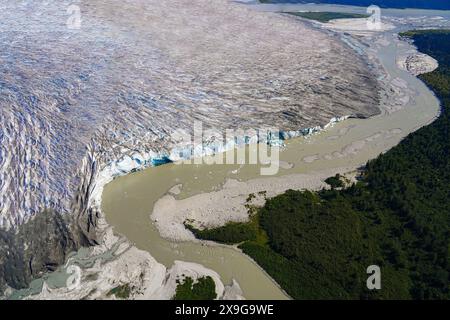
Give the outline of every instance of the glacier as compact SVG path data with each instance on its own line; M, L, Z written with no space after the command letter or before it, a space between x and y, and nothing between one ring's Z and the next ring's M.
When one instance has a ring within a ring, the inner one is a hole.
M12 1L0 0L0 228L7 230L26 223L31 217L49 208L63 214L88 215L91 198L99 192L100 181L149 166L178 160L171 151L175 146L170 137L174 130L181 128L191 132L194 121L201 121L205 128L224 129L252 129L270 125L279 128L283 139L316 132L331 122L349 116L367 117L378 113L379 88L374 71L368 67L368 62L335 37L311 28L294 18L266 12L257 12L227 0L121 1ZM74 4L81 7L81 29L67 28L67 8ZM188 157L193 151L189 148L178 151L178 157Z

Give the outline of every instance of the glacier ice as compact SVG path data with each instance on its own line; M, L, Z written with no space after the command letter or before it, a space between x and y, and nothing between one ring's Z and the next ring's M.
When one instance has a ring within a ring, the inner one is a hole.
M353 115L368 116L378 113L378 84L366 61L337 39L319 30L312 29L292 17L266 12L258 12L227 0L124 0L96 0L76 2L81 8L81 29L67 29L67 8L71 3L67 1L20 1L0 0L0 226L7 229L23 223L45 208L53 208L62 213L78 213L86 209L90 199L99 189L101 182L130 171L188 156L193 151L186 147L172 153L171 133L179 127L191 132L194 121L201 121L205 128L228 129L252 129L269 125L281 129L283 139L310 133L326 125L332 118Z

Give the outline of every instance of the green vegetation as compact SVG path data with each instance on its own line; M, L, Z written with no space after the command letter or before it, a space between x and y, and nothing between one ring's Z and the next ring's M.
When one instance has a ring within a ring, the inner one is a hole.
M107 296L109 296L113 295L117 298L122 299L128 299L130 295L131 291L129 284L125 284L116 287L110 290L107 294Z
M259 221L257 215L253 215L248 223L244 223L228 222L225 226L213 229L200 230L187 223L185 223L186 228L190 230L197 238L202 239L207 239L209 240L227 244L234 244L249 240L264 244L267 242L267 237L264 231L259 226Z
M333 190L329 191L324 190L318 193L294 191L290 190L284 194L269 200L261 211L261 226L267 233L270 241L268 246L262 246L249 241L241 245L242 250L260 264L293 297L299 299L353 299L409 297L408 290L408 279L390 265L383 261L384 253L381 249L383 245L376 241L384 237L381 229L379 238L370 238L368 232L371 221L366 221L347 199L341 195L340 191ZM371 292L366 289L366 268L373 264L381 265L383 272L383 290L379 292Z
M255 225L251 223L242 223L229 222L225 226L213 229L209 229L201 230L197 229L190 225L185 223L186 228L187 228L198 238L202 239L206 239L218 242L229 244L239 243L248 240L255 240L256 236L257 230Z
M450 267L449 257L450 249L450 31L421 31L402 34L413 38L420 51L432 56L439 61L440 67L432 73L422 75L421 79L436 93L443 105L442 113L435 122L409 135L397 146L374 160L368 162L364 174L359 182L343 190L334 189L315 192L290 191L269 200L256 216L258 233L266 233L266 242L255 241L251 237L239 247L260 265L295 299L450 299ZM374 264L380 266L382 274L382 290L369 291L366 287L367 267ZM210 236L215 230L210 230L199 236ZM239 230L235 227L226 231ZM331 184L337 179L330 179Z
M328 184L333 188L343 188L345 185L342 179L343 179L340 174L336 174L334 177L330 177L325 180L326 183Z
M360 18L365 18L369 17L368 15L358 14L347 13L333 12L289 12L289 15L290 14L307 19L312 20L318 21L324 23L328 22L335 19L339 19Z
M199 280L195 283L191 277L186 277L183 282L177 281L178 285L177 286L175 296L172 298L175 300L214 300L217 296L215 290L215 285L214 281L210 276L206 276L198 279Z
M445 37L449 35L450 34L450 30L441 30L435 29L437 30L412 30L404 32L399 33L400 36L403 37L409 38L414 41L416 42L420 42L424 45L424 40L429 39L429 35L436 36L440 36ZM438 46L442 49L446 48L442 47ZM421 36L425 36L426 37L421 37ZM413 38L416 37L415 39Z

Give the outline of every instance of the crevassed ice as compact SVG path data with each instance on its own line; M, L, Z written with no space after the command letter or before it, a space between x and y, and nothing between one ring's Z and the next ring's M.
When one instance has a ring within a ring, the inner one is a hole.
M244 6L224 0L138 0L134 1L98 0L72 2L58 1L18 1L0 0L0 227L8 228L22 223L48 206L66 214L77 209L72 204L79 189L88 190L94 175L108 165L124 171L166 152L172 147L168 137L174 129L183 128L192 132L194 120L202 121L205 128L256 128L269 125L290 132L326 125L331 118L349 115L369 116L377 113L377 84L365 62L348 47L326 34L309 28L294 18L277 14L252 11ZM81 14L81 29L67 28L68 7L73 4L79 6Z

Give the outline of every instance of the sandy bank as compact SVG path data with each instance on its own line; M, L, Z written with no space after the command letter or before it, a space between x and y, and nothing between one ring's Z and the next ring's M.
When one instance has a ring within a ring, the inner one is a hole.
M400 69L407 71L416 76L427 73L431 72L438 68L439 64L435 59L425 54L412 50L406 55L399 56L397 60L397 64Z
M346 31L355 33L359 33L361 32L365 33L378 32L382 32L391 30L395 28L395 26L389 23L381 21L377 24L373 23L370 19L362 18L351 18L349 19L335 19L323 24L325 28L337 31Z
M273 197L290 189L299 190L304 189L317 190L326 186L325 179L338 173L352 172L356 168L335 168L309 174L293 174L279 177L259 178L243 182L229 178L221 189L213 192L200 194L181 200L177 200L174 194L170 192L159 200L155 205L151 218L155 223L162 237L176 241L195 241L194 235L184 227L184 221L189 220L198 228L211 228L225 225L228 221L243 222L249 219L247 204L262 206L267 198ZM255 197L250 201L246 201L251 193ZM177 186L177 191L181 186Z

